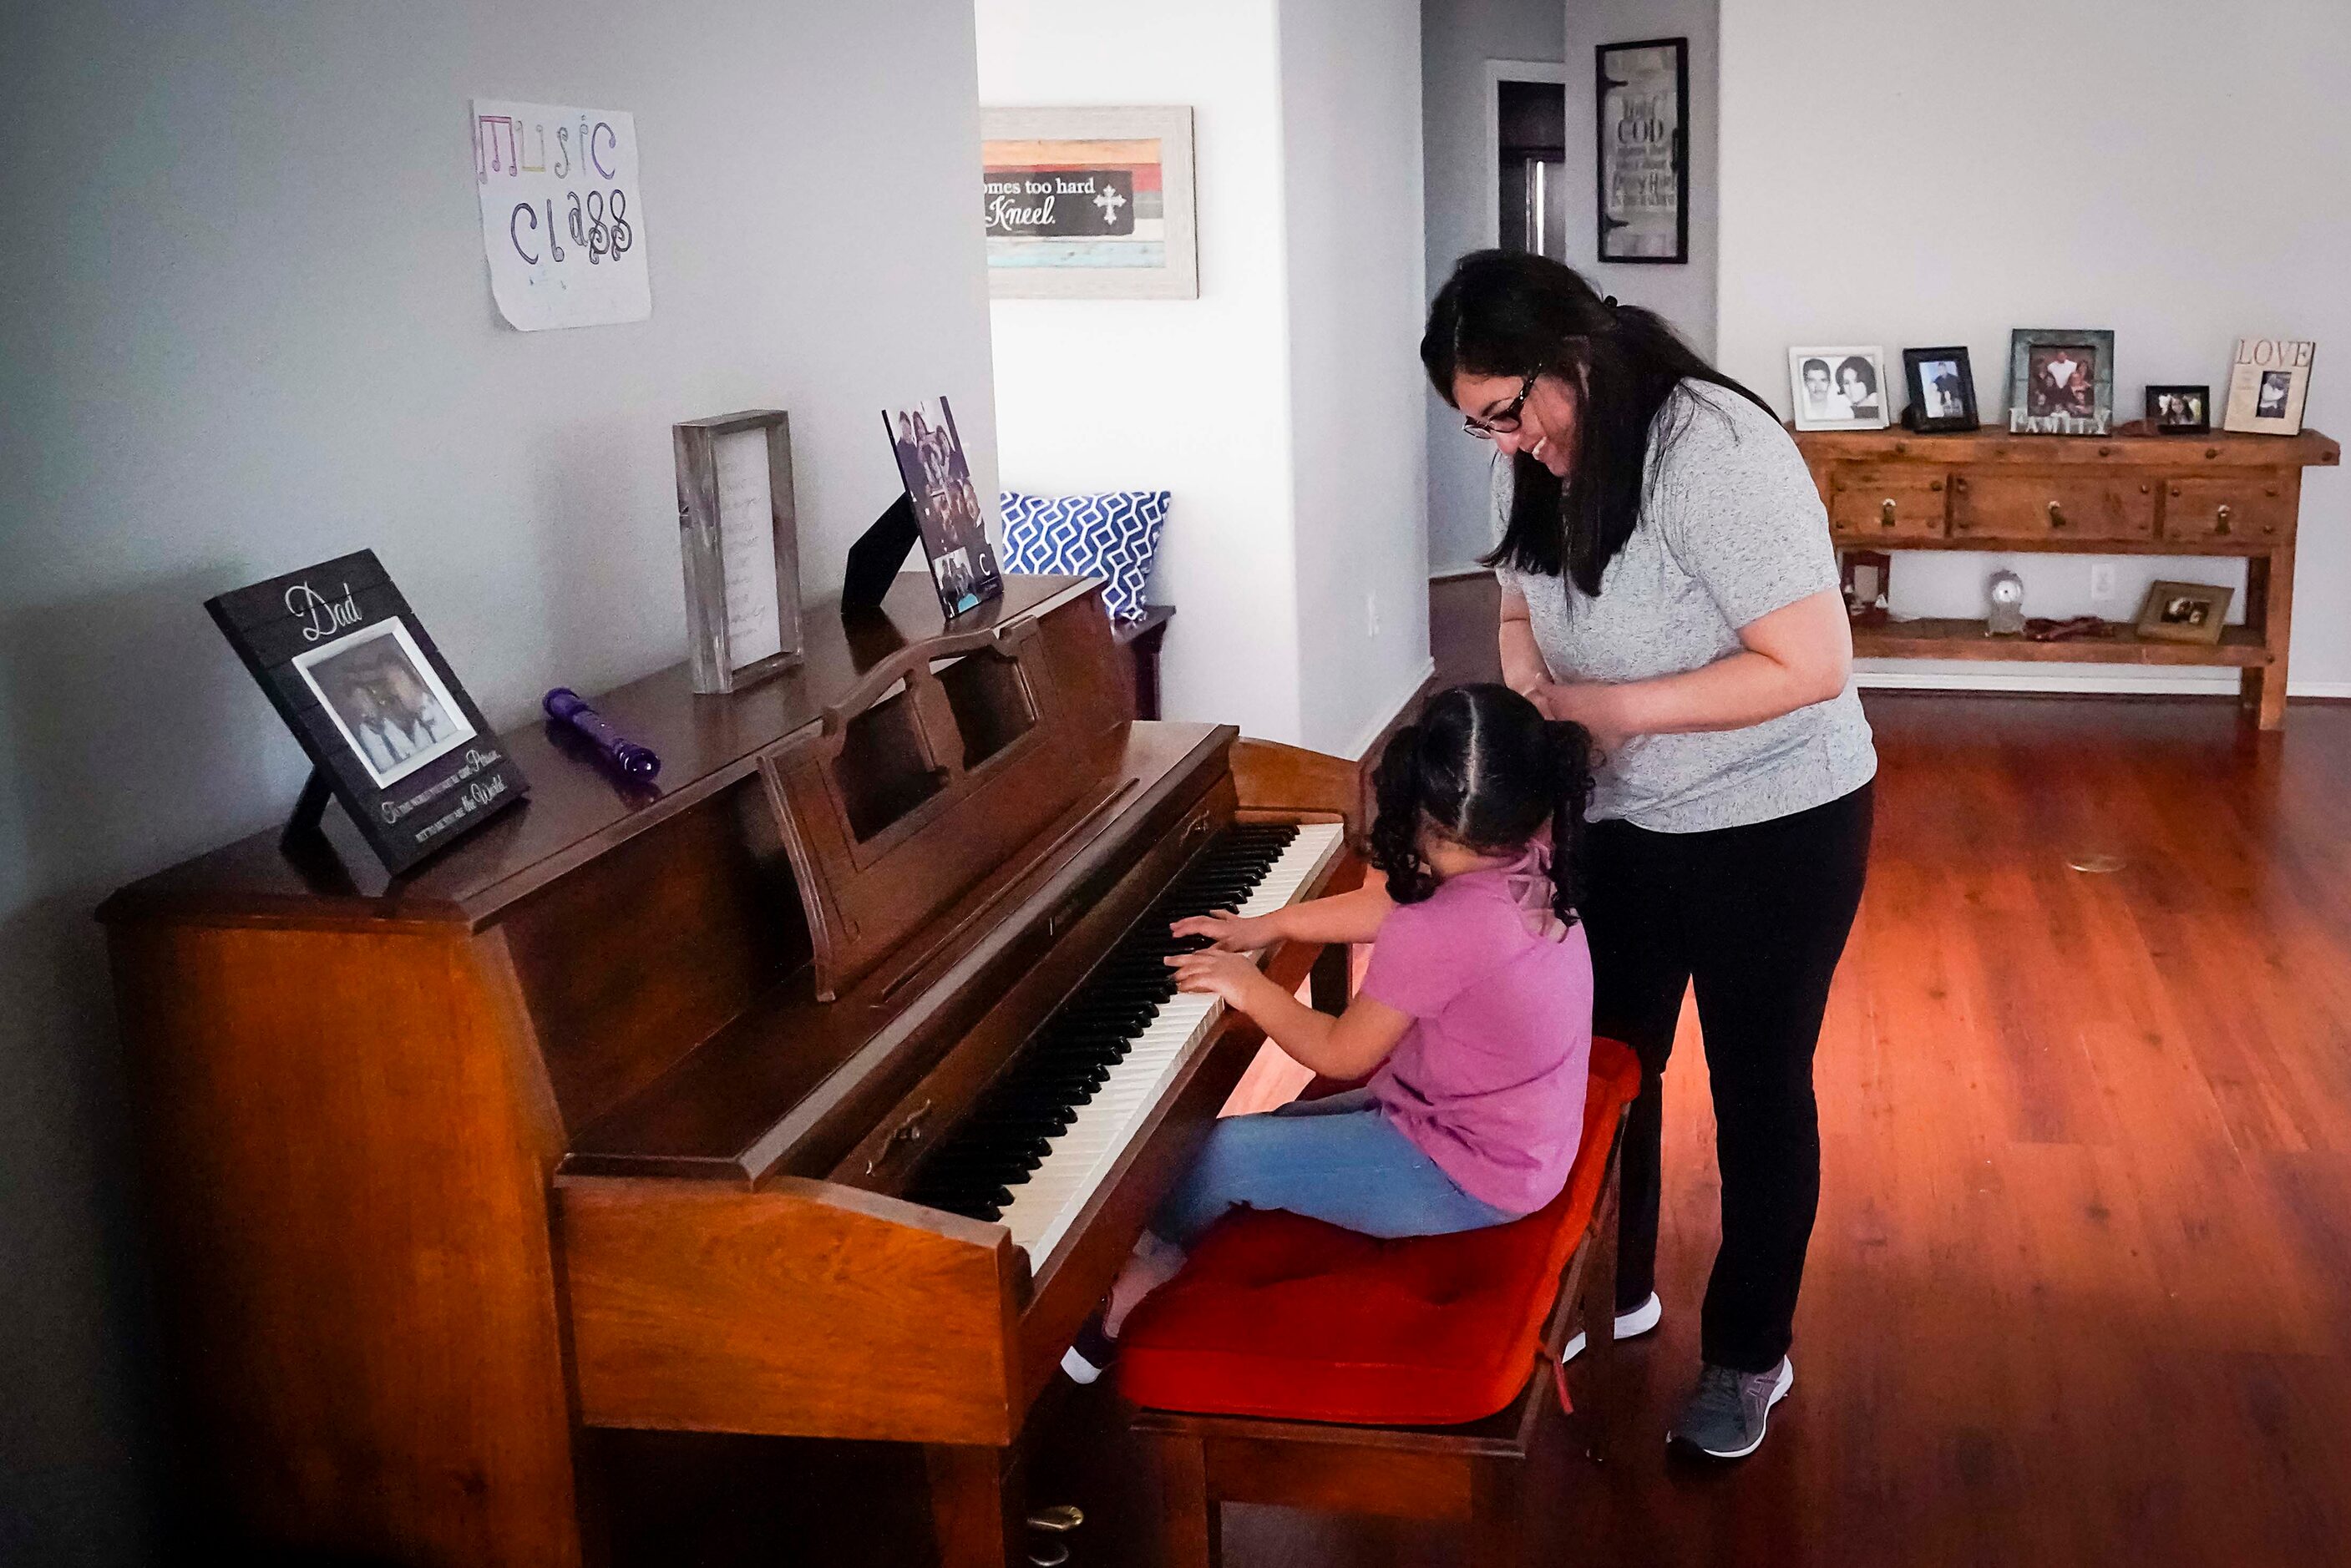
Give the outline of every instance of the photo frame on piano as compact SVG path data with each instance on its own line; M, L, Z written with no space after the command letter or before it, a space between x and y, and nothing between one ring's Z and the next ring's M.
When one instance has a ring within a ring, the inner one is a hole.
M724 694L763 680L798 664L803 653L796 510L788 414L780 410L753 410L673 425L692 690L698 694Z
M883 411L883 419L907 495L911 498L936 592L945 613L951 618L1002 596L1002 572L986 530L986 518L946 398L943 395L908 409Z
M288 833L310 830L329 797L339 800L370 847L395 875L455 841L528 794L522 775L371 551L364 550L208 599L205 607L308 755L314 766Z

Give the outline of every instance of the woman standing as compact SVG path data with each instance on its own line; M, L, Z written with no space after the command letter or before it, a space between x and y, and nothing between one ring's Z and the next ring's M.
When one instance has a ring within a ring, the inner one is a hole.
M1435 387L1499 453L1495 485L1503 673L1551 716L1583 723L1607 758L1595 773L1583 916L1594 963L1594 1032L1630 1043L1645 1066L1623 1153L1617 1334L1647 1333L1662 1314L1653 1286L1659 1205L1662 1078L1685 992L1694 982L1718 1123L1721 1241L1701 1312L1701 1376L1671 1430L1677 1440L1718 1458L1740 1458L1761 1446L1770 1409L1792 1386L1792 1323L1818 1198L1820 1147L1811 1067L1830 987L1865 878L1876 751L1850 678L1851 640L1824 512L1796 447L1761 400L1697 358L1655 314L1603 298L1573 270L1537 255L1486 251L1464 257L1436 299L1420 354Z

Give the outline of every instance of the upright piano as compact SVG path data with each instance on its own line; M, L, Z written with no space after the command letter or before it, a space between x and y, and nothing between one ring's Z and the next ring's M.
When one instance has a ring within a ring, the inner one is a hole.
M212 1542L406 1564L570 1566L606 1561L611 1513L582 1447L601 1428L874 1440L920 1446L940 1562L955 1568L1017 1562L1020 1435L1031 1404L1263 1037L1242 1018L1165 983L1171 919L1219 906L1258 910L1360 884L1346 833L1361 799L1354 764L1196 723L1139 722L1094 582L1014 576L1000 602L945 623L925 581L905 576L878 613L815 608L799 669L730 697L693 696L681 666L596 700L610 720L665 759L658 788L632 791L537 725L503 737L533 786L529 801L403 878L387 878L335 813L323 836L256 836L120 889L103 908L131 1076L188 1527ZM1286 945L1263 959L1280 983L1343 1002L1344 953Z

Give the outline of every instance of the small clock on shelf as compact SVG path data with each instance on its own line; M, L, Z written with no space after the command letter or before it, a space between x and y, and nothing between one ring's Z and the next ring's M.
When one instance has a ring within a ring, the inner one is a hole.
M1987 633L1993 636L2021 636L2026 628L2023 608L2024 586L2021 577L2013 571L2003 569L1992 574L1988 586L1990 607Z

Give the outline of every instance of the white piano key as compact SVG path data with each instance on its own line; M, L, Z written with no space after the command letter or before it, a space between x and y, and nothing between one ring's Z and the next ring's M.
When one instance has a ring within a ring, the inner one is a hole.
M1184 992L1162 1004L1112 1069L1109 1079L1078 1112L1027 1180L1013 1189L1013 1202L998 1217L1034 1264L1047 1258L1116 1164L1153 1107L1221 1022L1226 1005L1218 998ZM1266 913L1294 901L1337 854L1344 836L1340 824L1304 824L1238 912L1248 916Z

